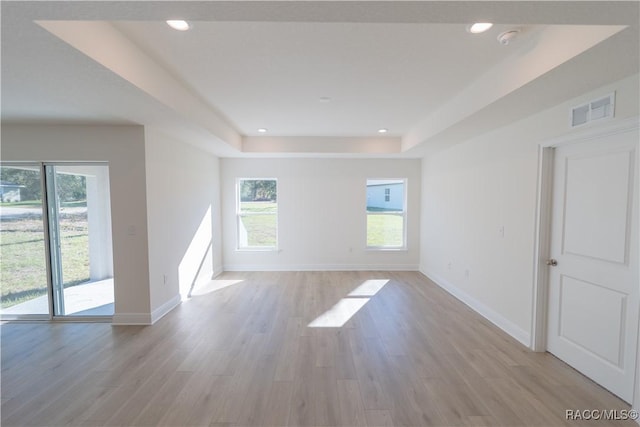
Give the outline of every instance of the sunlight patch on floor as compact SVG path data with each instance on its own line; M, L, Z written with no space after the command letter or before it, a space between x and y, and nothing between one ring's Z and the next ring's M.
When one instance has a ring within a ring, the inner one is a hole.
M373 296L385 286L390 280L367 280L359 286L348 294L349 297L369 297Z
M331 308L311 322L307 327L341 327L369 301L369 298L343 298Z
M341 327L350 319L378 292L390 281L388 280L367 280L349 293L346 297L337 302L335 305L308 324L308 327L317 328L337 328Z
M242 280L232 280L218 279L214 279L197 286L191 291L190 295L191 297L202 296L237 284L244 281Z

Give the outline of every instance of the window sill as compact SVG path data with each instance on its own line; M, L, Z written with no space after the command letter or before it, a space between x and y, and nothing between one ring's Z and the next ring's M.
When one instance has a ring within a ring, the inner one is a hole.
M235 251L238 252L280 252L279 248L273 247L256 247L254 248L236 248Z
M387 252L385 251L394 252L408 252L408 248L404 247L366 247L365 251L374 252Z

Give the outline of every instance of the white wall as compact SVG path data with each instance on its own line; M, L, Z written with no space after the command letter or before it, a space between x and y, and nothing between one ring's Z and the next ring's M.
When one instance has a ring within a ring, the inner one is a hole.
M173 139L154 129L145 128L147 185L147 212L149 235L149 267L152 319L156 320L180 302L180 294L187 295L191 286L211 279L212 275L219 273L222 267L220 232L219 159L183 142Z
M417 269L419 257L420 197L420 160L336 159L285 158L281 159L221 159L223 240L224 270L288 270ZM235 190L236 178L278 178L278 251L237 251L235 203L236 199ZM408 204L407 211L408 231L407 251L366 251L366 182L367 178L407 178Z
M534 252L536 203L538 172L538 144L559 136L572 133L568 126L570 108L616 90L616 120L638 115L638 75L635 75L510 125L436 153L424 159L422 167L422 207L420 268L422 272L472 306L526 345L530 345L534 276Z
M109 174L113 239L113 257L115 297L115 308L114 323L148 323L150 308L146 205L144 133L142 126L79 126L57 125L10 125L2 124L2 161L107 161L109 165Z

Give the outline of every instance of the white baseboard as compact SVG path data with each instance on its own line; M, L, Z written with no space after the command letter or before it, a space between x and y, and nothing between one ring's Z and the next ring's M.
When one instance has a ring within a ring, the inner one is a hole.
M112 325L152 325L182 302L180 295L176 295L156 309L149 313L117 313L113 315Z
M446 291L481 315L495 325L527 347L531 345L531 337L529 332L524 330L503 316L451 283L435 274L424 271L420 268L420 272Z
M164 316L176 307L181 303L181 296L178 294L172 298L168 301L163 304L159 307L152 311L151 316L151 324L155 323Z
M259 265L235 264L237 265L224 265L224 271L234 271L238 272L247 271L418 271L418 265L410 264L320 264L286 265L263 264Z
M151 313L117 313L113 315L112 325L152 325L151 317Z
M222 265L214 267L211 277L212 281L214 279L225 271Z

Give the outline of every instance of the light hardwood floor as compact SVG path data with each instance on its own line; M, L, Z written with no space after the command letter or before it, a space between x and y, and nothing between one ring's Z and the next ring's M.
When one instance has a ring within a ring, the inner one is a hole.
M193 297L151 327L113 327L107 324L6 324L2 326L2 426L259 426L531 426L583 425L576 421L565 421L566 409L629 409L629 406L549 354L532 353L416 272L290 272L286 273L226 273L215 283L229 286ZM307 325L335 306L325 321L336 321L353 300L347 295L367 280L390 280L342 327L312 328ZM599 422L586 425L638 426L631 421Z

